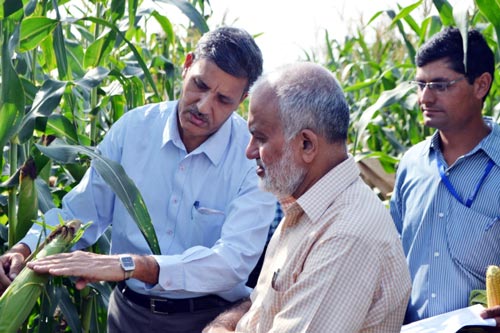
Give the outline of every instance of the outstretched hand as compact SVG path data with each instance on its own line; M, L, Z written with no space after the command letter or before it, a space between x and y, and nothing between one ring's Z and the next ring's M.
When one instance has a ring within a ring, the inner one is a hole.
M88 283L100 281L120 281L124 279L124 272L121 267L119 261L119 256L115 255L104 255L81 251L57 254L45 257L32 261L27 264L28 267L38 273L49 274L56 276L72 276L77 277L76 285L77 289L83 289Z

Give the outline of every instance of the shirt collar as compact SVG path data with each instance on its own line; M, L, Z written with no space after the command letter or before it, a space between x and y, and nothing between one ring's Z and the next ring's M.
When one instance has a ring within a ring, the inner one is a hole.
M231 115L214 134L213 134L203 143L190 154L200 154L202 153L206 155L214 165L218 165L222 158L226 149L230 144L232 125L232 117L235 115ZM163 139L162 146L163 146L170 142L180 149L185 151L185 147L181 139L178 126L177 117L177 110L178 102L176 101L171 108L173 108L168 117L163 134Z
M484 120L491 129L491 131L486 137L482 139L480 143L470 151L467 155L471 155L480 150L484 151L485 154L494 161L495 164L500 166L500 145L498 144L500 141L500 126L493 121L491 117L484 117ZM440 142L439 131L436 131L428 142L427 145L427 149L423 149L423 154L429 154L431 150L436 150L434 151L440 152Z
M296 200L292 197L280 200L285 216L291 214L298 214L305 213L314 224L319 219L331 205L341 193L343 193L352 183L358 179L360 172L353 157L350 155L347 159L332 169L326 174L300 197Z

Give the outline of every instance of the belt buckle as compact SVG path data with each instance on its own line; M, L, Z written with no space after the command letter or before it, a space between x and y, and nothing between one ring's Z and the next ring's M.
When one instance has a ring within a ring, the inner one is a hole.
M169 312L165 311L160 311L156 310L157 301L158 302L163 302L168 303L168 301L167 299L155 298L150 298L150 309L152 313L159 314L169 314Z

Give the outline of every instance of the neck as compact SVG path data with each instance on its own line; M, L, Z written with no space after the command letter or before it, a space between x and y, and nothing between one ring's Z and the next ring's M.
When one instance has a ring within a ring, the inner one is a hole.
M491 132L491 128L483 121L480 126L477 126L474 130L460 131L439 131L441 150L448 165L452 165L459 157L464 155L469 152L481 142L481 140Z

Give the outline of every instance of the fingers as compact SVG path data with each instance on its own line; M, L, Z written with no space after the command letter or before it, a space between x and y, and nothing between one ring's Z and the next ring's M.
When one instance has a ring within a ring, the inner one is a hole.
M24 267L24 257L21 253L12 252L11 253L7 253L0 257L0 294L5 290Z
M500 306L496 306L483 310L480 314L480 316L484 319L492 318L495 319L497 328L498 327L500 327Z

